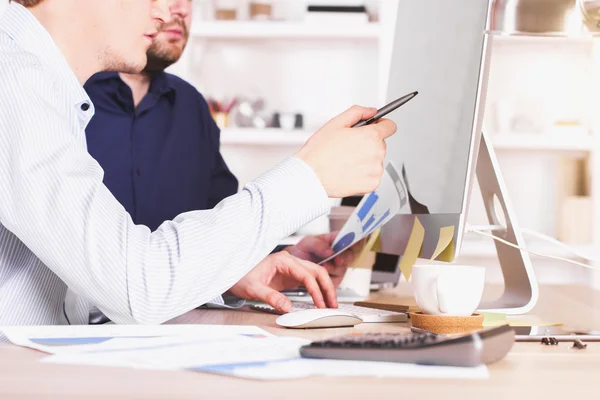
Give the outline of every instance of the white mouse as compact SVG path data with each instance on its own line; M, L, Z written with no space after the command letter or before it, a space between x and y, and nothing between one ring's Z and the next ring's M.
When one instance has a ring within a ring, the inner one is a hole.
M292 312L283 315L277 318L276 323L281 326L289 328L316 328L345 327L354 326L363 322L358 316L343 310L330 308L324 309L309 309Z

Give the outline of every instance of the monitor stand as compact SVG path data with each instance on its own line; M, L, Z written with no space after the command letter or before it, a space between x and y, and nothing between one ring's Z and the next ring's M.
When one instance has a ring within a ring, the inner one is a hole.
M510 203L504 182L490 138L483 132L481 138L476 167L476 172L490 226L490 233L522 248L524 244L514 211ZM526 314L535 306L539 295L538 286L529 255L525 252L494 240L494 243L500 264L504 280L504 291L501 297L494 301L481 303L479 308L480 312L493 312L507 314ZM500 219L499 215L505 217Z

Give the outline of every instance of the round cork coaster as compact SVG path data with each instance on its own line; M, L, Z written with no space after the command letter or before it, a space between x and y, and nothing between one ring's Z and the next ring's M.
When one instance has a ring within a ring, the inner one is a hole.
M438 334L455 334L466 333L474 331L481 330L484 318L484 316L479 314L474 314L471 316L466 317L454 316L441 316L424 314L421 312L410 313L412 326Z

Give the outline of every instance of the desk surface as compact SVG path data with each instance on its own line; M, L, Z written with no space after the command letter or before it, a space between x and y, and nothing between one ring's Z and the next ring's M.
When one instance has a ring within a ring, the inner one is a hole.
M594 397L600 389L600 343L590 343L585 351L571 349L570 344L562 343L557 346L545 346L535 343L516 343L511 353L503 360L490 366L490 379L486 381L471 381L355 378L350 379L316 378L276 382L260 382L189 372L142 371L129 369L50 365L38 363L43 353L10 345L0 345L0 398L53 398L170 399L225 398L262 399L268 398L305 399L320 398L406 398L412 394L417 398L442 398L446 400L471 398L490 399L522 398L526 395L545 394L552 398L562 398L580 394ZM572 286L541 287L540 301L532 314L545 320L559 321L578 328L600 329L600 293L586 287ZM244 324L256 325L277 335L295 335L315 339L347 333L349 329L299 331L278 329L275 323L275 316L251 311L195 310L171 321L175 323ZM364 324L352 329L363 331L406 331L401 324ZM373 298L394 297L405 303L410 303L410 287L402 286L396 290L377 294ZM486 297L495 294L493 288L486 293Z

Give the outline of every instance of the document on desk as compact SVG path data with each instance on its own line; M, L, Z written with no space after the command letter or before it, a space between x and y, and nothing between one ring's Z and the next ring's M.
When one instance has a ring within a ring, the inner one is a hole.
M332 243L332 247L335 253L334 255L320 262L322 264L329 261L350 247L366 237L391 220L394 216L400 212L410 213L410 206L408 200L408 193L406 184L398 171L392 162L389 162L385 168L380 185L375 191L363 197L353 213L342 228Z
M82 353L135 348L145 345L144 339L153 339L172 338L171 341L186 343L192 340L212 340L227 337L237 336L260 337L274 337L271 334L255 326L213 325L197 325L170 324L153 326L141 325L124 325L107 324L103 325L36 326L4 327L0 329L13 344L34 349L51 354L68 353Z
M174 337L146 338L133 349L114 349L96 352L61 353L44 358L41 362L48 363L105 366L160 370L183 370L224 375L240 378L262 380L274 380L298 378L314 376L353 377L357 376L378 377L444 378L457 379L488 379L488 371L486 367L468 368L429 366L421 366L409 364L351 361L303 359L300 355L300 347L309 343L306 339L290 337L280 337L257 335L236 335L225 338L208 340L187 338L183 341Z

